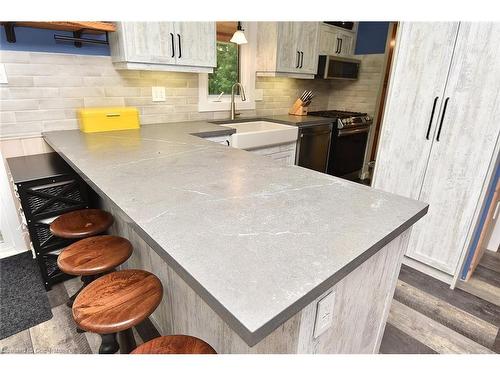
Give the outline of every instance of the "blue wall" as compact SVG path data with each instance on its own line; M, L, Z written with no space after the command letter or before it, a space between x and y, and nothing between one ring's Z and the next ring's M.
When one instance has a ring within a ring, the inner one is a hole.
M110 55L109 46L103 45L83 44L82 48L77 48L70 42L55 41L53 35L58 34L72 36L72 33L59 31L30 28L20 27L15 27L16 43L7 43L4 28L0 26L0 49L6 50L30 51L81 54L94 55ZM389 22L359 22L355 54L377 54L384 53L389 24ZM84 37L105 39L103 35L85 35Z
M58 31L23 27L15 27L16 43L7 43L4 27L0 27L0 50L25 51L64 53L94 55L110 55L109 46L105 45L89 44L83 44L81 48L76 48L72 42L64 42L54 40L54 34L70 36L73 36L71 32ZM100 35L84 34L84 37L95 39L105 39L105 35Z
M358 28L357 39L355 51L356 55L365 54L384 54L389 26L389 22L360 22Z

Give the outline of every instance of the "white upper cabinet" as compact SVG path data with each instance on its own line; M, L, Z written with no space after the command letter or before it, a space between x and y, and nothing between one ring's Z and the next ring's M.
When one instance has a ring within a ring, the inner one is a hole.
M130 69L178 71L210 73L216 65L216 35L215 22L118 22L117 31L110 34L110 43L112 60L117 68Z
M216 26L214 22L175 22L175 31L177 39L177 48L176 52L178 64L186 66L212 67L216 67Z
M282 72L295 72L298 68L300 64L300 56L297 45L294 22L279 22L277 29L276 62L276 70Z
M129 22L120 24L116 33L121 33L122 41L128 43L123 46L127 53L127 60L133 62L138 62L162 64L176 64L176 59L173 53L173 47L171 43L171 36L175 31L172 23L148 22ZM113 42L112 48L115 46Z
M470 236L475 226L476 214L491 175L497 151L500 131L500 123L496 120L500 115L499 93L500 79L500 23L412 23L402 22L398 31L397 45L382 128L374 176L374 187L430 203L428 214L412 227L407 254L410 257L450 275L455 275L459 270L459 261L468 247Z
M354 54L355 42L357 33L354 31L345 30L341 28L334 26L322 23L320 27L319 44L319 55L333 55L348 56Z
M257 75L264 76L284 76L296 78L305 78L312 79L317 71L319 28L319 22L259 22L257 57Z
M317 73L318 55L319 26L317 22L301 22L296 24L296 28L295 32L297 36L297 49L301 55L301 59L299 68L299 72L315 74Z

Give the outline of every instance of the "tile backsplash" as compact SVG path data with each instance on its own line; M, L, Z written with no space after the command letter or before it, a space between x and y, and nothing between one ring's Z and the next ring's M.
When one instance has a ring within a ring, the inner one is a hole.
M69 129L77 129L76 109L82 107L111 106L135 106L139 108L142 124L209 119L228 118L228 112L198 112L198 74L171 72L130 71L117 70L113 67L110 56L97 56L25 52L0 51L0 61L4 64L8 79L8 84L0 85L0 134L2 138L40 135L42 131ZM313 105L318 108L326 108L331 83L323 81L309 81L281 78L258 78L255 87L263 90L263 100L256 103L256 110L242 111L245 116L285 114L298 94L305 89L314 89L318 94ZM164 86L166 90L166 102L152 102L151 86Z
M168 122L228 118L228 112L198 112L198 74L189 73L115 70L109 56L98 56L12 51L0 51L0 62L4 64L9 84L0 84L0 138L40 136L43 131L77 129L76 109L82 107L111 106L135 106L139 108L142 125ZM361 70L361 80L354 82L344 82L321 80L304 80L285 78L256 78L256 89L263 89L263 100L256 102L256 110L241 111L244 116L259 116L286 114L293 101L305 88L317 92L310 110L337 108L355 110L365 110L373 114L376 100L376 92L368 86L377 83L377 75L382 71L383 55L365 55ZM166 102L152 102L151 86L164 86L166 90Z
M360 70L358 80L354 81L342 81L344 80L333 81L329 97L328 108L360 112L365 112L373 116L376 114L377 101L381 87L383 76L385 72L385 54L369 54L355 56L361 59Z

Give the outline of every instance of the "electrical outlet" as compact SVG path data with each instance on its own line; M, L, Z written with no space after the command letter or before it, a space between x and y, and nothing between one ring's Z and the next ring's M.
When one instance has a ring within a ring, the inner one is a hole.
M318 337L331 327L333 320L333 315L335 296L335 292L331 292L321 299L317 304L316 318L315 322L314 331L314 338Z
M7 84L8 82L8 81L5 69L5 66L2 62L0 65L0 84Z
M152 101L155 102L165 102L166 100L166 98L165 87L157 86L153 86L152 89Z

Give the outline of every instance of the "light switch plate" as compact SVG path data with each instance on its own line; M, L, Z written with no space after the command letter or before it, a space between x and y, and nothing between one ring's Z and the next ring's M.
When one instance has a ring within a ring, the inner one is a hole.
M152 89L152 101L155 102L162 102L166 101L166 98L165 87L159 86L153 86Z
M8 82L8 81L5 69L5 66L2 62L0 65L0 84L7 84Z
M331 327L333 320L333 314L335 298L335 292L330 292L317 303L316 317L315 321L314 332L314 338L318 337Z

